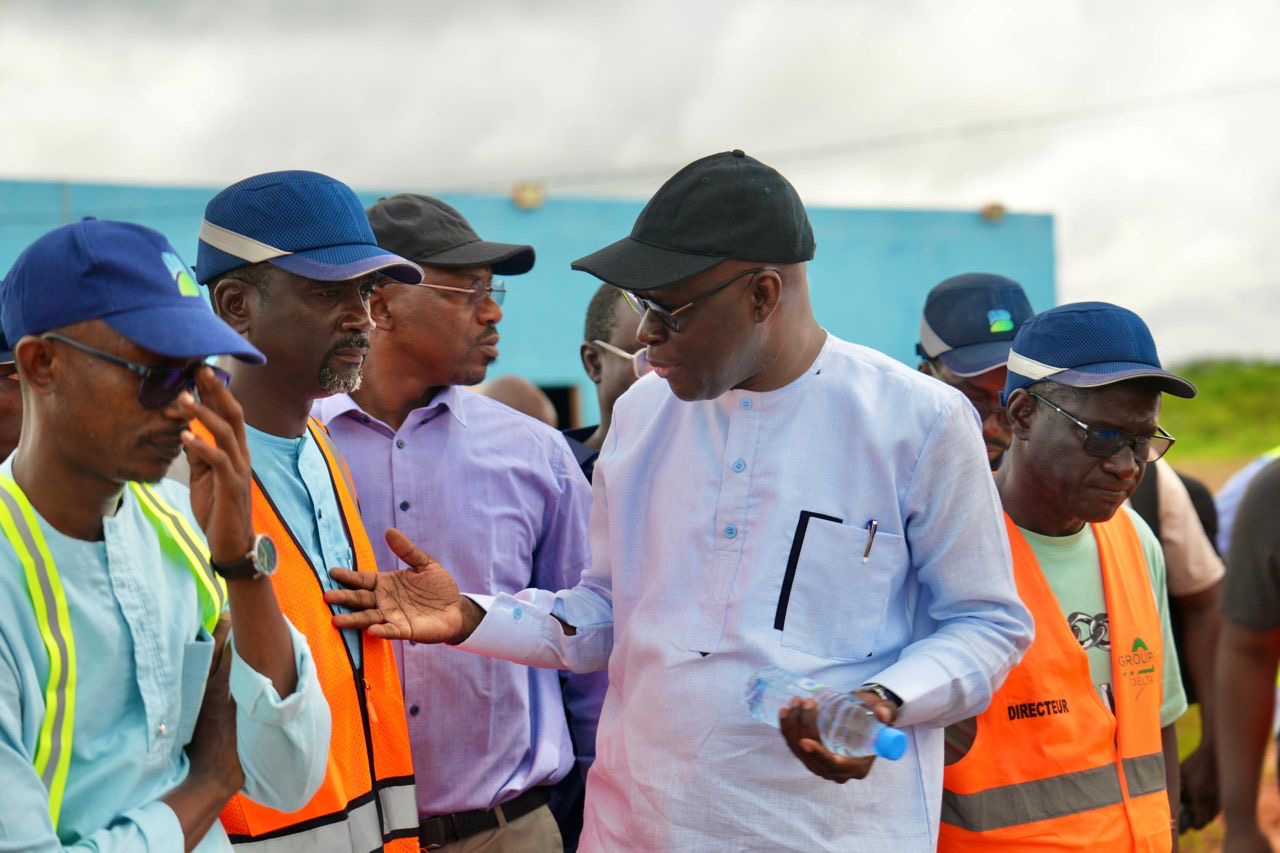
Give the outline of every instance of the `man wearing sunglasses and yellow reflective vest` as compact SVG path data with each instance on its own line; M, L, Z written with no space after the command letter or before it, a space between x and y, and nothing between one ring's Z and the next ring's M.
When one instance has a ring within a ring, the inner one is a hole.
M87 220L49 232L22 253L0 287L3 328L22 378L24 428L17 451L0 466L0 779L4 779L4 806L0 810L0 850L231 850L217 814L236 791L275 808L294 809L306 802L323 777L331 720L305 639L283 618L267 576L274 568L271 542L253 534L249 503L250 468L241 409L205 359L219 353L260 364L264 357L210 312L183 261L158 232L126 223ZM183 450L189 463L191 490L162 477ZM210 439L202 440L190 431L197 419Z
M1053 308L1025 322L1012 344L1003 399L1013 431L1013 443L997 476L1020 596L1036 618L1036 636L1023 661L1014 668L984 713L947 729L940 851L1041 850L1169 851L1177 842L1170 804L1178 804L1178 752L1173 723L1186 709L1169 622L1163 558L1158 539L1124 502L1137 486L1147 465L1164 455L1174 440L1157 425L1162 391L1190 399L1197 393L1192 383L1162 369L1151 333L1135 313L1107 303L1080 303Z

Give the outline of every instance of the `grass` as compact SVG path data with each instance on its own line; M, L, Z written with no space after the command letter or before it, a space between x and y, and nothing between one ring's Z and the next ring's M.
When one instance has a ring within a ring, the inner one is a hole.
M1169 457L1175 465L1185 461L1208 463L1243 462L1280 444L1280 364L1263 362L1227 361L1201 361L1172 368L1178 373L1196 384L1200 392L1198 398L1187 400L1164 395L1161 424L1179 440Z

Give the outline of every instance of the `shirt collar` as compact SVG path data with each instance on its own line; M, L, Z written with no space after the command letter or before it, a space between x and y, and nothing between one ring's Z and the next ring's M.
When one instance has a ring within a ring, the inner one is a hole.
M429 404L412 411L407 420L417 422L433 417L442 407L464 427L468 426L465 410L466 395L474 393L453 385L441 387ZM315 404L314 413L326 426L339 417L348 414L355 417L370 417L348 393L340 393L322 399Z

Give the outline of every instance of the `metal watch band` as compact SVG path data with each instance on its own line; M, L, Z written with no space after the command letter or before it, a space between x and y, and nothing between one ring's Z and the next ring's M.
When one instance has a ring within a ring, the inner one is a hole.
M899 696L880 684L876 683L869 683L859 686L858 691L873 693L881 700L890 702L899 708L903 706L903 701Z

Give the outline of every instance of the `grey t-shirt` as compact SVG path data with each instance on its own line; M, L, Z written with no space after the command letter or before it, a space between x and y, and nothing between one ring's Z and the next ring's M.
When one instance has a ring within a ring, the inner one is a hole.
M1222 596L1222 611L1226 618L1239 625L1256 630L1280 629L1280 522L1280 459L1270 463L1253 478L1237 510L1232 535Z

